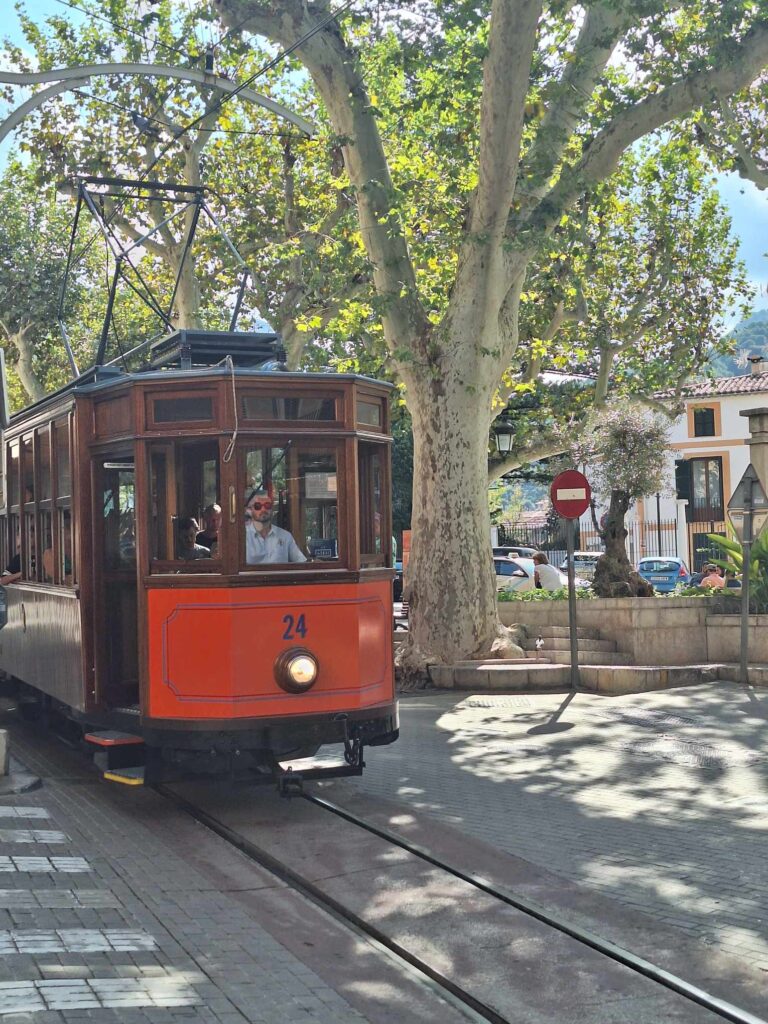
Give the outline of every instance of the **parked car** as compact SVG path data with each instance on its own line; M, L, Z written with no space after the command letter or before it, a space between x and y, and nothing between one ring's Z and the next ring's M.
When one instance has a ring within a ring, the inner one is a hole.
M511 545L513 546L505 546L493 547L492 552L495 557L520 558L532 558L538 549L529 547L519 546Z
M673 591L676 586L681 584L687 586L691 584L692 576L683 560L677 557L657 557L643 557L638 564L638 572L641 577L652 584L655 590L662 593Z
M495 557L494 562L498 591L507 590L523 592L535 589L535 581L534 577L535 565L531 559L527 558L512 559L503 557ZM577 588L585 588L590 586L589 581L576 577L575 584ZM568 587L568 580L567 575L560 572L560 583L562 587Z
M574 551L574 570L577 576L590 580L594 577L598 559L602 553L598 551ZM568 562L566 557L561 563L559 567L560 571L567 574L568 566Z

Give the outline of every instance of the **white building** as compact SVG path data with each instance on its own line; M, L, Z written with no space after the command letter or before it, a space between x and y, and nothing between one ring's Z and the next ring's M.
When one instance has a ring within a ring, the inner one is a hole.
M647 497L635 503L628 517L628 554L634 565L641 556L660 553L668 555L675 553L696 569L707 557L707 533L726 534L726 506L749 462L748 421L740 411L768 405L768 361L753 356L751 374L695 383L684 389L685 411L674 423L666 456L668 484L660 494ZM588 549L601 547L588 514L581 519L581 546Z

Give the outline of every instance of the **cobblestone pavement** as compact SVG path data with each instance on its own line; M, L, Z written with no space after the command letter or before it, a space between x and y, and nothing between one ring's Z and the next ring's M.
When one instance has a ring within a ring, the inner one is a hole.
M401 702L401 739L395 746L366 750L368 768L354 788L402 802L464 832L632 908L642 910L692 938L716 945L760 970L768 971L768 693L727 683L714 684L614 698L594 695L471 695L452 692L407 694ZM352 782L337 783L350 793Z
M290 894L272 880L254 879L252 864L148 790L116 790L101 783L72 756L69 771L51 774L53 762L22 741L21 754L26 767L46 777L40 790L0 800L0 885L0 1012L4 1024L55 1024L94 1021L104 1024L245 1024L364 1024L368 1018L361 1015L326 981L271 936L250 914L247 900L260 887L273 902L275 915L297 912L286 904ZM239 876L242 891L225 891L194 867L194 860L211 862L222 875ZM303 938L312 946L313 928L305 917Z

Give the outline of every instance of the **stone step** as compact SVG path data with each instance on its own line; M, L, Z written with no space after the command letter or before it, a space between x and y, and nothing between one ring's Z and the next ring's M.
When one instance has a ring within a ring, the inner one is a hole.
M526 628L530 636L534 638L541 636L545 639L549 637L554 638L570 638L570 630L568 626L546 625L535 627L527 624ZM577 627L577 637L587 639L597 640L600 639L599 631L595 629L583 627Z
M578 636L577 640L579 652L591 652L595 651L606 652L616 652L616 641L593 639L585 639ZM542 637L543 642L542 653L546 654L556 651L570 651L570 637ZM536 650L536 638L530 637L523 642L524 650Z
M580 653L579 660L581 664L598 666L607 665L626 666L632 663L630 655L613 651L585 651ZM546 652L546 656L554 663L560 665L570 665L570 650L556 650Z
M430 666L430 675L434 686L478 693L509 692L547 692L568 690L570 686L570 666L530 662L523 659L517 662L507 661L466 662L453 666ZM579 666L579 689L607 694L630 694L712 682L719 678L733 678L730 666L705 664L682 666L662 666L594 665ZM768 666L759 666L768 676Z
M473 692L541 691L559 690L568 684L570 668L532 659L521 659L517 661L500 660L462 663L451 666L429 665L430 678L436 687L456 689Z

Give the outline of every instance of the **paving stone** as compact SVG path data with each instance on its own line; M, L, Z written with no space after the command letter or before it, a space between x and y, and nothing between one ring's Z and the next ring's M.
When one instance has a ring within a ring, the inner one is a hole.
M768 701L761 693L722 682L611 699L581 692L571 696L541 694L519 697L477 693L462 699L450 694L418 694L418 701L401 701L402 733L397 745L366 750L367 769L360 781L333 783L341 793L363 792L396 800L577 884L607 895L614 901L664 918L684 935L707 932L714 944L756 964L768 961L768 887L765 883L765 848L768 825L768 746L765 741Z

